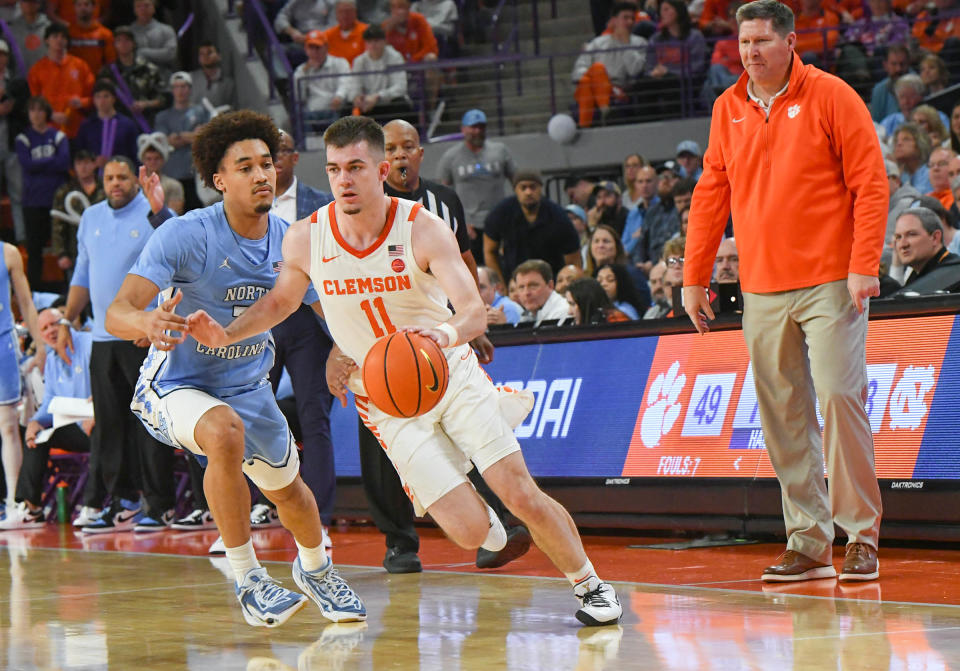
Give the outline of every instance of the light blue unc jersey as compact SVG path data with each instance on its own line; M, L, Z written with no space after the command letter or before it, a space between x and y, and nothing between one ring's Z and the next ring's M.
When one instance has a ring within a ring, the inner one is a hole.
M0 335L4 336L14 329L14 322L11 307L12 294L9 273L5 260L4 249L0 242Z
M0 405L4 405L19 402L21 395L21 380L19 368L20 352L11 307L11 286L8 269L6 265L2 244L0 244Z
M259 240L250 240L237 235L228 225L221 202L167 221L155 231L129 273L149 279L161 289L169 287L184 294L176 313L185 316L201 308L220 324L227 325L274 286L282 261L282 238L290 224L270 214L267 234ZM264 332L227 347L209 348L190 337L171 351L163 352L151 347L144 361L134 400L134 406L147 400L147 390L161 397L173 390L183 388L199 389L219 398L226 398L264 385L274 359L274 345L270 332ZM306 302L316 301L317 297L312 288L307 292Z

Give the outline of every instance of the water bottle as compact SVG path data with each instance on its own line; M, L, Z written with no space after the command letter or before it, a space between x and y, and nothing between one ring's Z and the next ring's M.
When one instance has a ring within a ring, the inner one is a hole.
M68 522L67 497L68 484L62 481L57 484L55 492L57 511L57 521L62 524Z

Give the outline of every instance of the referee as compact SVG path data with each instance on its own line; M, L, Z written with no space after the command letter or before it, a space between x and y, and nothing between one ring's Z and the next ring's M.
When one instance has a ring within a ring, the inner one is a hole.
M387 550L383 565L391 573L419 572L423 568L418 555L419 539L414 526L413 508L403 489L395 468L378 442L361 421L359 425L359 445L362 479L371 514L377 527L386 537ZM419 177L423 153L418 132L411 124L402 120L394 120L384 125L386 159L392 164L384 186L387 195L420 202L429 211L447 222L455 233L461 254L475 279L477 275L475 260L471 252L462 202L452 188ZM532 539L524 526L511 527L506 520L507 510L474 468L468 475L477 490L500 517L508 532L508 544L497 553L479 548L476 563L479 568L496 568L526 553ZM493 345L483 336L472 343L482 361L492 360Z

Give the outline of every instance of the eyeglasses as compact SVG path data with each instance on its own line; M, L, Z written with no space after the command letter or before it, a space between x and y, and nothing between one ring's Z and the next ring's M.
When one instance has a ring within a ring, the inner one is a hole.
M668 266L675 267L679 266L682 267L684 263L684 257L671 256L667 258L666 262Z
M928 163L928 169L943 168L947 168L949 165L949 161L944 160L944 161L932 162Z

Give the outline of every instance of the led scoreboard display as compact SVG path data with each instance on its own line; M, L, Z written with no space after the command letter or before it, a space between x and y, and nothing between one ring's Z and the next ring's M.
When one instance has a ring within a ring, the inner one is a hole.
M774 474L765 450L752 371L741 331L723 331L701 337L695 333L499 347L487 371L496 383L530 390L537 398L533 411L515 431L532 474L539 477L773 478ZM872 320L867 345L867 411L875 440L878 477L892 479L960 479L960 450L954 446L960 430L960 341L957 315ZM359 475L355 409L337 406L332 416L337 475Z

